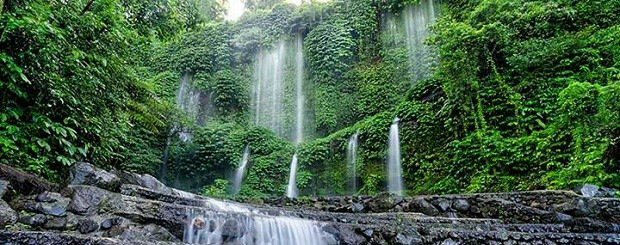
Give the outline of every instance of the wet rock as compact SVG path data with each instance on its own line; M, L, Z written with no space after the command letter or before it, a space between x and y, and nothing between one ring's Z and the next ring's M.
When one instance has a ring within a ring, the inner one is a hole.
M92 214L96 213L99 208L99 206L102 202L107 197L109 193L102 189L92 186L70 186L68 192L71 192L71 200L69 206L69 210L77 214Z
M173 193L172 189L166 186L154 177L150 175L146 174L139 174L122 171L113 171L114 174L118 176L121 180L122 184L136 185L156 191L165 194L172 195Z
M27 196L21 197L16 199L11 202L11 206L16 210L22 210L49 215L61 217L66 215L67 210L70 200L70 199L59 196L57 200L49 200L50 202L37 202L39 195L36 196Z
M233 241L244 236L242 229L242 228L239 223L236 220L232 219L228 219L222 226L222 237L225 242L228 241Z
M70 234L66 234L54 232L32 232L20 231L16 232L0 230L0 240L2 244L13 245L42 245L40 244L51 245L81 244L96 245L138 245L138 243L130 243L114 239L89 236L83 236ZM145 245L148 243L141 243Z
M93 218L84 218L86 219L81 219L78 221L77 228L80 233L85 234L93 232L99 229L99 223Z
M46 202L51 203L60 201L64 199L66 199L59 193L51 192L47 192L46 190L46 192L39 194L35 197L35 201L40 202Z
M464 212L470 209L470 204L466 201L468 200L462 199L458 199L454 201L452 205L455 210L459 211Z
M422 198L416 198L411 201L409 208L414 211L423 213L427 215L435 216L439 214L439 211L431 204Z
M46 229L51 230L64 230L67 222L66 218L62 217L53 217L46 222L43 227Z
M2 228L8 225L12 225L16 222L18 218L18 214L4 201L0 199L0 228Z
M444 240L439 244L441 245L459 245L462 243L459 243L449 238L445 240Z
M119 239L132 241L136 240L145 241L159 241L180 242L180 240L169 232L169 231L162 227L154 224L143 226L131 226L125 229L123 233L118 237Z
M389 193L379 193L378 195L367 202L366 205L371 212L384 212L388 211L397 205L401 202L402 202L403 198Z
M437 201L436 205L441 212L446 212L451 210L451 203L447 200L443 199L439 199L441 200Z
M112 191L116 191L120 188L121 184L121 180L115 175L102 169L96 167L89 163L83 162L77 162L72 165L70 172L70 185L86 185L95 186L104 189Z
M10 184L9 182L4 180L0 180L0 198L1 200L4 195L8 190L10 186Z
M363 213L364 209L365 208L363 204L359 203L353 203L351 207L353 213Z
M20 223L35 227L41 226L47 222L47 218L45 215L41 214L36 214L32 215L20 215L18 222Z
M401 233L400 233L396 235L394 242L394 244L399 245L412 245L423 244L423 241L417 235L417 237L405 235Z
M101 229L106 230L113 228L113 227L128 223L129 221L128 222L125 218L119 217L111 217L103 220L100 225Z

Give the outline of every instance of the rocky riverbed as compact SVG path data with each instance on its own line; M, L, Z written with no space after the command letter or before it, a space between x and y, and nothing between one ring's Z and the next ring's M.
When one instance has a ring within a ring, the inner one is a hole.
M6 166L0 166L0 244L181 244L186 243L209 244L485 244L620 244L620 199L613 197L613 191L592 186L585 186L576 191L545 191L433 196L399 197L383 194L373 197L344 197L237 199L238 202L215 200L167 187L151 176L117 171L108 172L87 163L75 163L67 185L61 187Z

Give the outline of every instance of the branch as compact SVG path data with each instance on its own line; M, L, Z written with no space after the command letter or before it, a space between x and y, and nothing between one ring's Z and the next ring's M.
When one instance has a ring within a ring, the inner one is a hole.
M82 10L80 15L84 15L87 11L89 11L93 4L95 0L90 0L87 5L82 9L84 10Z

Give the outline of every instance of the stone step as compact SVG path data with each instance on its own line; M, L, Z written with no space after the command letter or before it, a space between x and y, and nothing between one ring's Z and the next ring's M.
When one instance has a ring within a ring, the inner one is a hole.
M130 241L99 237L65 233L51 232L18 231L0 231L0 244L21 245L39 245L43 244L48 245L84 244L95 245L176 245L181 243L174 243L154 241Z

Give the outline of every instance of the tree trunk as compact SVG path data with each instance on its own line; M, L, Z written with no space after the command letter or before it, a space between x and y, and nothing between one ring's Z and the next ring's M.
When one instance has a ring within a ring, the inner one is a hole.
M56 189L56 185L53 184L42 178L22 171L4 164L0 164L0 179L10 182L10 187L18 193L22 195L29 195L41 193L47 191L52 191Z

